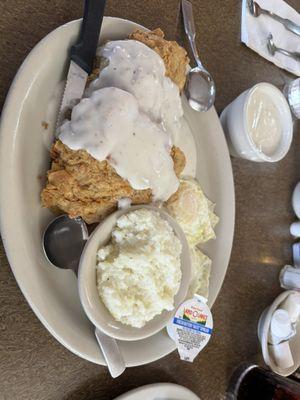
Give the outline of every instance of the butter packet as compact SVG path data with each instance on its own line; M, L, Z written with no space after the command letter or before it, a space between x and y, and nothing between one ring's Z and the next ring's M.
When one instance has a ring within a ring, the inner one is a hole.
M192 362L199 353L207 344L212 334L213 328L213 321L211 312L204 297L195 294L192 299L187 300L181 304L170 321L167 326L167 332L171 338L176 344L181 360Z

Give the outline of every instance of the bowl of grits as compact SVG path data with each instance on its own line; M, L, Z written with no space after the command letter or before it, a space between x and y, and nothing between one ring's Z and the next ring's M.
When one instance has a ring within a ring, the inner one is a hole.
M152 335L164 328L179 305L185 300L191 280L191 267L188 243L183 232L180 227L170 215L162 209L151 206L142 205L119 210L104 220L96 229L85 246L80 262L78 277L79 291L81 302L88 317L96 327L108 335L117 339L130 341L143 339Z

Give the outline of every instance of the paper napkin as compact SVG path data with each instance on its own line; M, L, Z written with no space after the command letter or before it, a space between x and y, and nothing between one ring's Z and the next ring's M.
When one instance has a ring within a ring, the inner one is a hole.
M267 38L270 32L272 34L275 45L289 51L296 51L300 52L300 37L289 31L280 23L265 14L258 17L252 16L248 7L247 0L243 0L242 7L241 40L250 48L255 51L260 55L280 67L296 75L300 76L300 62L277 52L274 56L269 53L267 47ZM257 3L263 8L273 12L281 17L290 19L292 21L300 25L300 14L282 0L257 0Z

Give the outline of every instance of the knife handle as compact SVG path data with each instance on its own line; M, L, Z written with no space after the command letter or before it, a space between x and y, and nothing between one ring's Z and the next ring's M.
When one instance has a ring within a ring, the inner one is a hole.
M106 0L85 0L84 11L80 34L77 43L71 47L70 54L70 58L83 69L89 74L91 73L93 66L94 59L99 38L99 35L102 23Z

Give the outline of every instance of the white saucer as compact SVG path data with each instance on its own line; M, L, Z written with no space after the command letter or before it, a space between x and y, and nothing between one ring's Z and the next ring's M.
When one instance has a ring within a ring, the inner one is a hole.
M115 400L139 400L143 399L148 400L199 400L201 399L188 389L182 386L170 383L159 383L155 384L152 384L140 387L124 394L116 398Z

